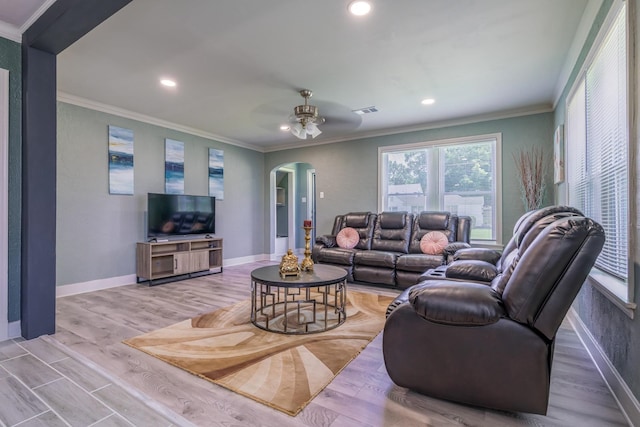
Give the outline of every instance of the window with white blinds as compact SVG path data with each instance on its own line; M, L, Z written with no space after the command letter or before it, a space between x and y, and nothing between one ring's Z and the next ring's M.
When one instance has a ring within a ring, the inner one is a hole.
M597 268L625 282L628 277L628 243L629 157L627 83L626 8L622 6L612 25L587 66L583 75L577 81L567 103L567 173L569 202L602 225L606 234L606 243L596 263Z

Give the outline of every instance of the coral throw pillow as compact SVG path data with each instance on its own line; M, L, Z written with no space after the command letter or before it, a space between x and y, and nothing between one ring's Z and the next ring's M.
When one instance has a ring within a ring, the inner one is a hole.
M444 249L449 243L447 236L443 233L439 231L432 231L425 234L420 241L420 248L423 253L433 255L442 254Z
M336 237L336 242L340 248L346 248L350 249L355 247L359 240L359 233L353 228L349 227L345 227L340 231Z

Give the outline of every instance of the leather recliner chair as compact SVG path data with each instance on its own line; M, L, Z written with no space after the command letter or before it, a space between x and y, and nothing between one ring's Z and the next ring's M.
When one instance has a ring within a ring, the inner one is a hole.
M547 410L554 343L557 330L601 250L605 239L603 228L591 219L580 216L566 216L551 222L538 233L526 233L519 241L503 272L487 284L452 280L427 280L407 289L391 303L383 334L383 356L388 373L396 384L430 396L494 409L545 414Z
M582 212L572 206L554 205L527 212L521 216L515 225L512 237L501 252L493 249L483 248L462 248L454 252L449 263L424 273L418 282L424 280L445 278L455 280L490 282L498 275L502 274L506 267L510 265L511 259L516 253L518 246L524 237L531 233L530 237L536 235L549 224L557 219L568 216L583 216Z

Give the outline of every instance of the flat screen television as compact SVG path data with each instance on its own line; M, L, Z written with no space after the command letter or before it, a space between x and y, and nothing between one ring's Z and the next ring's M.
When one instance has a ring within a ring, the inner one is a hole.
M171 194L148 193L147 202L147 235L149 239L161 237L206 234L215 234L215 197Z

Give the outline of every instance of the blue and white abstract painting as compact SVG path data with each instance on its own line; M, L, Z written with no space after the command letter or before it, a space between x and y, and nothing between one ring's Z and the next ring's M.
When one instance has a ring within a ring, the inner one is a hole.
M182 142L170 139L165 139L165 193L170 194L184 194L184 142Z
M209 196L216 197L217 200L222 200L224 196L224 154L223 150L213 149L215 148L209 148Z
M134 195L134 162L133 131L131 130L109 125L108 130L109 180L109 193L113 194Z

